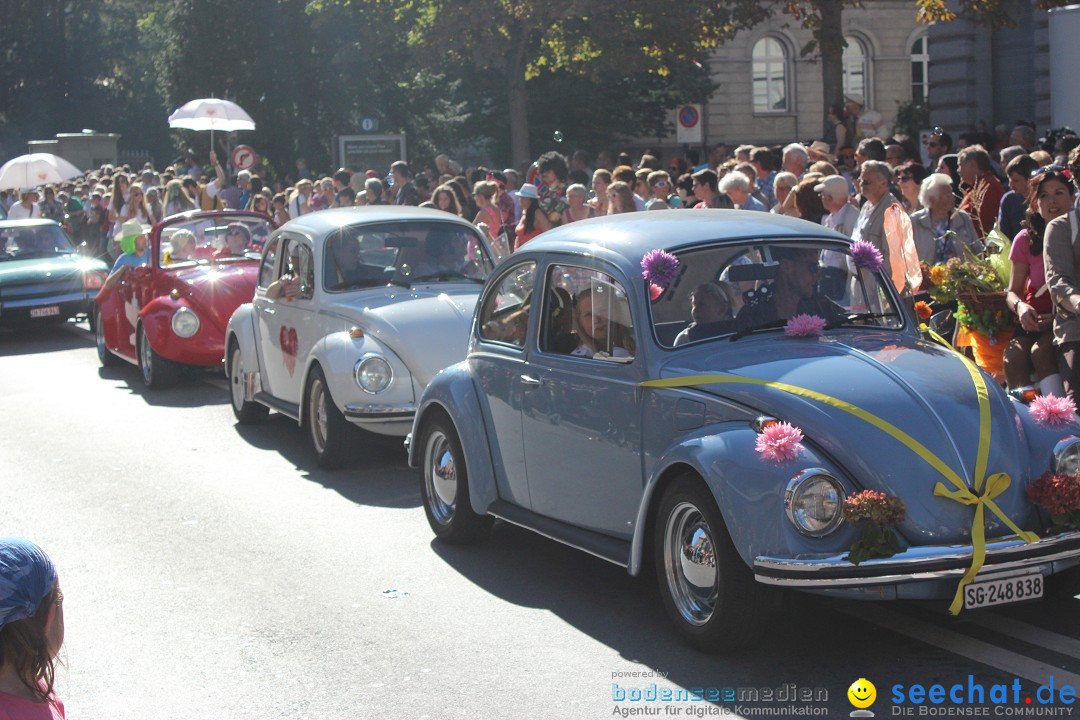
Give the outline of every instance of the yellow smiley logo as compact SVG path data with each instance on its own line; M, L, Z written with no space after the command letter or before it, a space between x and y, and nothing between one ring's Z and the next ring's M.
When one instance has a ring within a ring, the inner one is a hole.
M851 685L848 689L847 696L852 705L857 708L864 709L873 704L876 698L876 688L872 683L864 678L860 678Z

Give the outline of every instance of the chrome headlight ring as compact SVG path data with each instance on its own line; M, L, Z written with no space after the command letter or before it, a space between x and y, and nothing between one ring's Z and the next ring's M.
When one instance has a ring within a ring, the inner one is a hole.
M362 355L354 366L354 377L357 384L364 392L374 395L386 390L393 383L393 369L388 361L380 355L372 353Z
M809 468L796 475L787 485L784 496L784 507L788 520L799 533L806 536L816 538L824 537L837 529L843 521L843 504L846 495L842 484L826 470L821 468Z
M200 325L200 321L196 313L186 306L181 306L173 315L171 319L171 328L176 335L182 338L191 338L199 329Z

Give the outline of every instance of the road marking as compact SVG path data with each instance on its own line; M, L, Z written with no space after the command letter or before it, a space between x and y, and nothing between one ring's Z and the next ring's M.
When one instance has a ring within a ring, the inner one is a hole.
M881 607L855 607L843 608L842 612L868 622L899 633L955 654L1043 685L1053 676L1056 683L1080 686L1080 675L1063 670L1057 667L934 624L906 616L901 613Z
M1013 620L1003 616L991 614L972 613L967 619L967 621L993 631L1076 659L1080 659L1080 640L1067 636L1021 621Z

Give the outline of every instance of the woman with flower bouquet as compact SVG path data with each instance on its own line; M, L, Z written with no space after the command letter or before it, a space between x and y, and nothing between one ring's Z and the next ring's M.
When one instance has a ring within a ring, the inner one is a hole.
M1012 265L1007 301L1019 324L1006 349L1004 361L1007 384L1011 388L1029 385L1033 366L1038 379L1040 394L1063 397L1066 392L1058 369L1057 356L1053 343L1053 310L1050 293L1045 280L1043 257L1043 239L1047 224L1067 212L1073 201L1072 183L1061 171L1049 167L1036 170L1029 187L1028 208L1022 230L1016 236L1009 255Z
M1008 310L1005 299L1006 273L997 256L976 255L963 243L957 243L965 257L953 257L930 268L927 274L929 281L928 291L931 297L940 304L956 303L954 315L958 327L956 345L970 345L977 364L992 375L1000 382L1004 382L1003 355L1006 344L1011 339L1014 317Z

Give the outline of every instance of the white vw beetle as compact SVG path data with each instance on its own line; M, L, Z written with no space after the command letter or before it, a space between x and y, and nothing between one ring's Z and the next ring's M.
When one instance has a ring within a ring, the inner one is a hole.
M491 249L475 226L446 212L408 207L379 206L321 211L302 216L280 227L265 244L254 300L239 307L228 322L225 363L234 413L241 424L258 421L272 408L307 427L320 467L343 465L352 445L352 425L381 434L405 436L409 432L420 394L438 371L465 358L474 307L483 284L494 263Z

